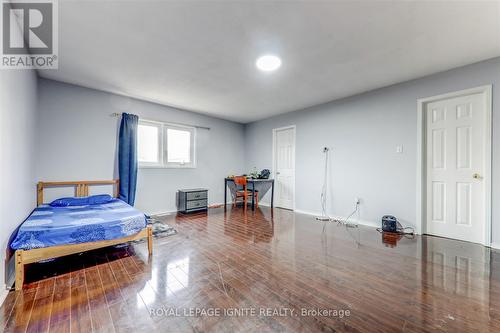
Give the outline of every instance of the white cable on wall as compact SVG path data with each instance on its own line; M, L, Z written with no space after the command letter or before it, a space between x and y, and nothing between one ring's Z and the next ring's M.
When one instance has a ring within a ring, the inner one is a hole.
M324 146L323 151L324 155L325 153L324 175L322 189L320 197L321 207L322 211L322 215L318 217L316 217L316 220L321 221L329 221L332 219L328 216L327 211L327 205L328 175L329 153L329 148Z

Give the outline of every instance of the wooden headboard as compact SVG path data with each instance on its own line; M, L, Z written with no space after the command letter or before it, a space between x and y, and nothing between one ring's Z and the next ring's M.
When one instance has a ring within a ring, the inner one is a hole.
M62 187L75 186L75 196L78 197L89 196L89 186L96 185L113 185L113 196L118 198L119 192L119 179L113 179L115 180L93 181L76 181L54 182L38 182L37 187L37 205L43 204L43 192L44 188L51 187Z

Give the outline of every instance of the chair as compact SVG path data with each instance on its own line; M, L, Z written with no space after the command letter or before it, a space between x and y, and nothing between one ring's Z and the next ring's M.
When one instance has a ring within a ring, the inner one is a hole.
M247 189L247 178L244 176L237 176L233 178L236 186L236 190L235 195L233 202L233 207L236 207L237 202L239 198L243 198L244 206L245 210L247 207L248 197L252 195L252 190ZM255 205L257 209L258 207L258 192L259 191L255 190ZM242 189L238 189L238 185L242 187Z

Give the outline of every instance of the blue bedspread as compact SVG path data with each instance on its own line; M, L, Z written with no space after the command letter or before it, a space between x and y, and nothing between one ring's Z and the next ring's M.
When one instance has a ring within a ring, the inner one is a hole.
M135 234L146 226L146 220L144 214L119 199L115 199L108 203L84 206L54 207L47 205L42 205L36 208L26 221L21 225L15 238L10 247L15 250L20 249L28 250L30 249L48 247L56 245L76 244L80 243L120 238Z

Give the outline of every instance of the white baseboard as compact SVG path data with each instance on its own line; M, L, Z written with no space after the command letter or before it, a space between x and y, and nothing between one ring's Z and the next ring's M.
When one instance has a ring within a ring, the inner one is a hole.
M176 210L174 211L166 211L150 213L147 213L148 216L163 216L174 215L178 212Z
M349 221L353 223L373 227L375 228L380 227L379 223L373 221L363 220L358 220L355 218L350 218ZM303 210L295 209L294 212L296 213L313 216L321 216L322 214L318 212L307 211ZM173 215L177 214L177 211L165 211L161 212L151 213L147 215L156 216L164 216ZM259 206L270 207L270 203L264 202L259 202ZM342 220L346 218L342 216L329 216L332 218ZM208 206L217 205L223 205L223 203L213 203ZM228 202L229 207L233 202ZM500 249L500 243L498 248Z
M496 242L491 242L490 245L491 248L496 249L500 249L500 243Z
M315 216L320 216L323 214L314 212L310 211L307 211L303 210L295 209L295 212L301 214Z
M381 226L377 222L365 220L353 218L349 218L349 222L356 224L372 227L376 228ZM313 216L322 216L322 214L318 212L313 212L309 211L299 210L296 209L295 212L298 213ZM334 216L330 215L329 217L333 219L343 220L347 217L339 216Z
M179 211L175 210L171 210L169 211L162 211L150 213L146 213L147 215L152 216L165 216L178 214L176 213ZM218 206L225 205L222 203L210 203L208 204L209 210L211 206ZM228 201L227 204L228 206L232 205L232 201Z
M297 213L306 215L317 216L321 216L322 214L318 212L304 210L298 209L293 210Z

